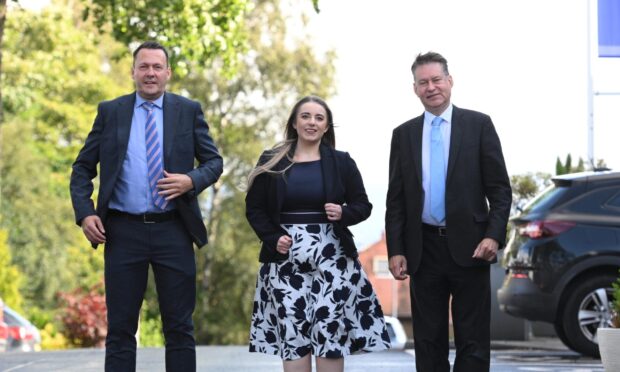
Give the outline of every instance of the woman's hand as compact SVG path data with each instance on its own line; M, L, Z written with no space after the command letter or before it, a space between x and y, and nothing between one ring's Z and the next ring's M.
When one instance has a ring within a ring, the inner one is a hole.
M342 206L338 204L328 203L327 202L324 206L325 210L328 220L333 221L339 221L342 217Z
M283 235L278 240L276 247L276 251L281 254L285 255L288 254L289 250L292 245L292 240L291 236Z

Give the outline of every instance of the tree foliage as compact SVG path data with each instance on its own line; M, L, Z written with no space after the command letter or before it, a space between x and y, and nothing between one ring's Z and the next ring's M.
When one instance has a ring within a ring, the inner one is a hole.
M0 301L17 311L21 311L21 307L23 299L19 291L19 288L24 278L18 267L13 264L11 258L11 253L7 241L7 232L0 228Z
M170 61L177 74L183 75L187 72L190 64L201 68L208 67L215 58L221 59L227 68L234 66L238 51L244 49L246 36L243 30L243 19L251 4L249 0L155 0L146 1L120 0L85 0L84 19L92 18L101 31L111 33L115 39L126 45L147 40L156 40L171 47Z
M126 63L122 74L118 73L118 66L108 54L123 47L93 33L94 29L72 17L72 8L57 6L36 14L15 8L8 17L4 46L5 59L3 81L6 122L0 127L2 155L0 159L0 177L2 184L1 212L3 217L0 224L7 231L13 261L28 279L21 287L27 308L35 306L44 309L53 309L57 303L56 294L59 290L68 290L80 285L87 287L101 280L103 263L101 252L94 253L75 224L68 191L68 181L72 162L90 128L98 102L131 89L127 77L129 70Z
M551 174L539 172L537 173L529 173L511 176L511 184L513 196L513 204L512 202L513 211L521 211L525 204L531 200L535 196L548 186L551 184Z
M564 163L560 160L559 155L556 159L556 175L560 175L585 171L586 167L582 158L580 157L577 165L575 166L572 165L572 157L570 153L567 155Z
M0 74L2 71L2 55L3 57L2 50L3 52L2 43L3 39L7 13L7 0L0 0ZM0 84L0 126L4 120L4 116L2 104L2 84ZM14 3L17 0L13 0Z

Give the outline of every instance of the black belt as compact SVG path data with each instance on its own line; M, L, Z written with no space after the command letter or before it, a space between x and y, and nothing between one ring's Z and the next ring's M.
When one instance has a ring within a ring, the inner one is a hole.
M128 220L133 221L145 223L159 223L173 220L177 218L178 214L176 210L172 210L160 213L155 213L133 214L127 213L122 211L114 210L109 210L109 215L124 218Z
M437 226L424 223L422 223L422 226L423 230L427 231L442 237L446 237L447 235L447 228L444 226Z

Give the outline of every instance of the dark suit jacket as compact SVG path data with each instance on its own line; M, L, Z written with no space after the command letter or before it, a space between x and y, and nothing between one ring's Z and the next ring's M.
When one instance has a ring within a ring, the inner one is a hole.
M322 173L326 198L326 203L333 203L342 205L342 220L333 223L335 233L340 240L346 254L351 257L357 257L358 253L353 240L353 235L347 227L358 223L370 217L372 206L368 199L360 173L355 163L348 153L333 149L325 145L320 145ZM276 250L277 241L283 235L289 235L280 225L280 214L284 200L286 183L283 176L264 173L256 177L246 196L246 217L262 243L259 259L260 262L273 262L285 260L288 256L279 254ZM273 170L284 170L290 163L286 156ZM270 158L270 150L262 154L258 163L262 164Z
M164 169L169 172L187 174L193 181L194 189L175 199L177 209L196 245L200 247L207 243L207 235L197 199L199 193L217 181L223 170L223 162L211 137L199 103L171 93L165 93L163 102L164 128ZM77 225L80 225L83 218L97 213L105 224L108 209L108 205L126 154L135 102L135 92L112 100L100 103L92 129L74 163L70 182L71 196ZM96 210L91 198L93 191L93 180L97 175L97 163L100 169L100 183ZM194 166L196 158L198 165Z
M485 237L493 238L503 246L512 198L510 183L503 157L500 142L490 117L482 113L453 107L450 144L445 194L447 238L452 257L461 266L485 265L490 262L472 258L476 246ZM414 274L419 265L422 251L422 239L421 218L424 200L424 192L422 184L422 150L423 114L393 129L389 168L389 182L386 206L386 237L389 256L406 255L409 274Z

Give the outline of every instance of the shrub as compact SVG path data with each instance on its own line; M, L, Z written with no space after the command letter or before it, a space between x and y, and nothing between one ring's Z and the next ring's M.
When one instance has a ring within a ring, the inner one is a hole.
M156 318L152 318L140 317L139 340L141 347L159 347L164 346L164 337L162 332L162 328L161 321ZM144 315L144 311L142 314Z
M106 308L105 297L103 293L103 286L101 283L94 286L89 290L85 291L80 288L74 290L68 293L61 293L60 298L66 304L65 308L61 311L61 320L64 327L64 334L70 344L80 347L104 347L107 328Z
M52 323L48 323L40 330L41 338L41 350L54 350L65 349L69 346L67 340L62 333L58 331Z

